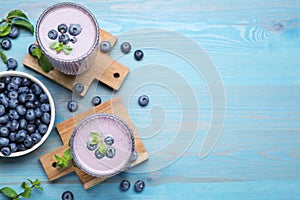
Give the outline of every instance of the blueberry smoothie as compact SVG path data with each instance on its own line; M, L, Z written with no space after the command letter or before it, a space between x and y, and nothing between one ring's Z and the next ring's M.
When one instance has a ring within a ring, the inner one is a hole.
M99 30L97 22L94 16L87 9L80 5L72 3L60 3L52 6L45 10L39 18L36 29L36 37L40 47L53 66L65 74L74 75L82 73L86 70L93 64L96 54L96 46L98 45L99 35Z
M86 173L96 177L109 177L124 171L130 164L132 156L134 152L134 138L131 130L126 123L114 115L108 114L96 114L84 119L75 129L71 138L70 146L74 161L79 168Z

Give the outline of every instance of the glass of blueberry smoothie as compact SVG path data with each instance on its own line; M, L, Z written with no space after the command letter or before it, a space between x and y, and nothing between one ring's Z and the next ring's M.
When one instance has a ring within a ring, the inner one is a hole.
M36 37L38 44L52 65L64 74L74 75L80 74L87 70L94 62L97 52L96 46L97 47L99 39L99 30L97 21L91 12L81 5L73 3L58 3L47 8L41 15L38 20L36 28Z
M86 173L93 176L105 178L106 177L110 177L119 173L130 167L130 163L134 161L136 157L134 138L132 131L125 122L116 116L111 114L103 113L92 115L80 122L74 131L70 141L70 147L74 161L79 168Z

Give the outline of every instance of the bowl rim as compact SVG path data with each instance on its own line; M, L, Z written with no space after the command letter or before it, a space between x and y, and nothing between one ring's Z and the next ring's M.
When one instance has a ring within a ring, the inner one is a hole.
M32 147L31 148L24 151L15 152L10 154L9 156L4 156L0 151L0 158L2 157L9 158L22 156L27 154L35 150L44 143L50 134L53 128L55 119L55 106L53 98L51 94L47 88L42 82L32 75L24 72L16 71L4 71L0 72L0 78L6 76L16 76L29 78L32 81L38 84L46 94L47 94L51 110L51 112L50 123L49 123L47 132L42 136L41 141L36 144Z

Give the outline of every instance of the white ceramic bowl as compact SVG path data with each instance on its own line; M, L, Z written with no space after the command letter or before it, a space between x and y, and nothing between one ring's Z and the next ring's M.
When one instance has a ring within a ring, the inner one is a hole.
M38 84L42 89L44 93L48 96L48 100L49 100L51 116L50 121L47 132L42 137L41 141L36 144L29 149L28 149L24 151L20 151L13 153L10 154L10 156L4 156L0 151L0 157L16 157L25 155L33 151L43 144L48 137L51 132L54 125L55 115L55 107L53 99L50 93L46 87L43 83L33 76L29 74L23 72L13 71L2 71L4 72L0 72L0 77L10 76L25 77L29 79L33 82Z

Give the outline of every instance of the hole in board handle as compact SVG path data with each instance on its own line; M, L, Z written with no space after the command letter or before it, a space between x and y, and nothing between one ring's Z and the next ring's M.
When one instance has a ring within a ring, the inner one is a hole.
M52 165L53 168L56 168L57 162L53 162Z
M120 74L116 72L116 73L113 74L114 78L119 78L120 76Z

